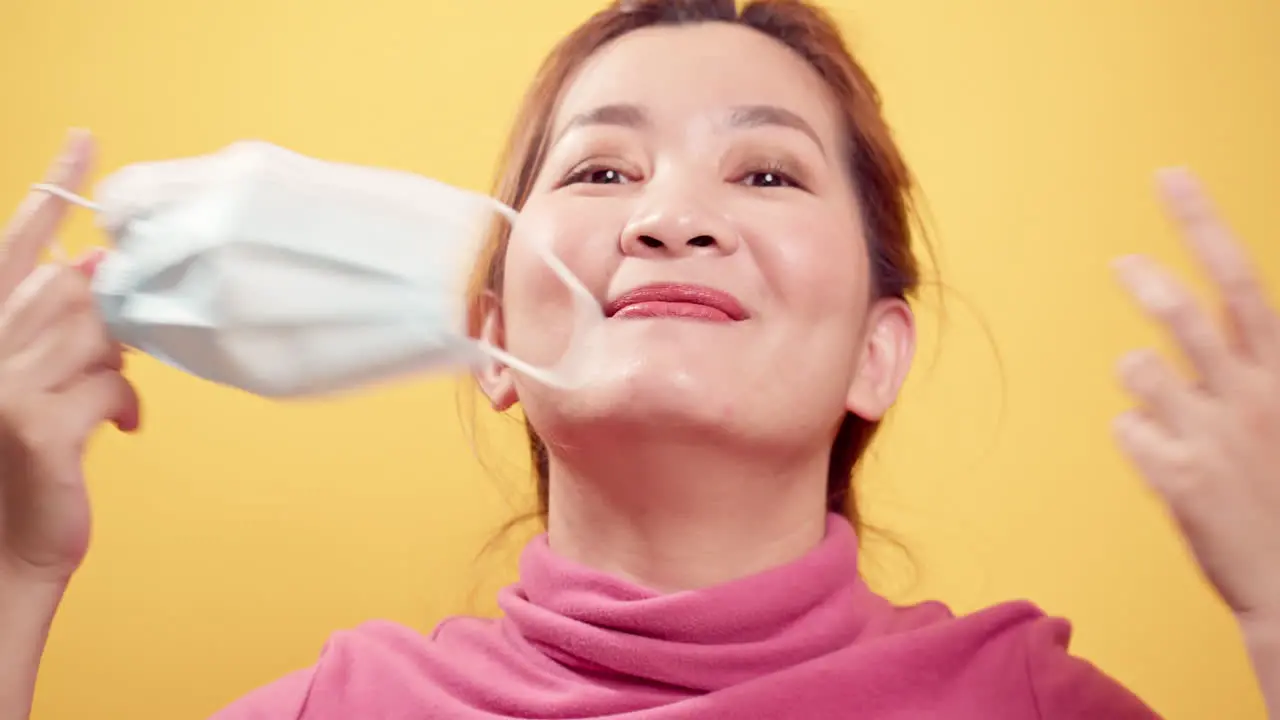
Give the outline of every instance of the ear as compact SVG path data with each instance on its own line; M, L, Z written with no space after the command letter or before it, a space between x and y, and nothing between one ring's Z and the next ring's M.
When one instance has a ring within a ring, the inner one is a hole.
M916 332L914 315L906 301L896 298L878 300L871 307L856 375L846 398L846 407L848 411L868 421L880 421L895 402L913 361L916 347Z
M508 367L492 359L474 371L475 380L490 402L492 408L500 413L512 407L518 400L513 375ZM486 291L480 302L481 323L480 338L495 347L505 349L505 337L501 301L493 291Z

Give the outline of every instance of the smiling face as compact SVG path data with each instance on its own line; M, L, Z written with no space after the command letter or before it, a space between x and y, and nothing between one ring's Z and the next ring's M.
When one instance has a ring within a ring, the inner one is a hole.
M485 333L517 356L538 364L552 364L571 347L586 346L590 381L573 391L553 390L500 369L483 379L487 392L499 407L519 401L531 423L548 439L589 429L744 443L744 447L827 447L848 410L875 420L890 405L909 362L912 339L911 315L901 300L874 300L857 192L848 169L849 141L831 91L805 60L766 35L740 25L710 22L692 25L651 27L625 34L589 58L564 91L553 118L545 160L509 239L500 307L491 307ZM570 295L534 252L537 242L550 247L598 298L608 317L585 337L574 337Z

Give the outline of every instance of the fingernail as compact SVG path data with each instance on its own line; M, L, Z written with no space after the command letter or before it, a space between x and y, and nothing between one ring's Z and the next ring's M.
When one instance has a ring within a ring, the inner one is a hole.
M80 255L72 264L79 269L87 276L92 278L96 271L98 266L106 256L106 251L102 248L91 248Z
M1129 285L1133 275L1140 272L1143 264L1143 260L1140 256L1132 255L1128 255L1118 257L1112 260L1110 264L1112 271L1124 284Z
M1133 411L1126 411L1119 414L1112 419L1112 429L1115 434L1122 437L1126 436L1138 425L1139 419L1137 413Z
M1196 178L1190 169L1184 166L1171 166L1159 169L1156 173L1156 181L1160 190L1166 194L1179 195L1194 191L1197 185Z
M1120 271L1124 268L1131 265L1138 260L1137 256L1130 254L1115 257L1111 260L1110 264L1113 270Z
M1128 256L1114 260L1113 265L1119 279L1141 304L1150 306L1159 305L1169 300L1169 293L1165 284L1150 268L1145 259L1139 256Z
M1142 304L1149 308L1165 308L1173 304L1173 297L1165 283L1148 276L1141 276L1133 281L1133 293Z
M72 152L87 140L88 132L80 128L68 128L64 141L64 147L67 152Z

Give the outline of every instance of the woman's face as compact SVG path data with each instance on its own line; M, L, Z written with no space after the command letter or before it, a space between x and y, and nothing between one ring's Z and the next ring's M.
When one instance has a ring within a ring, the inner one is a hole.
M874 303L869 287L868 258L856 195L846 164L848 149L835 102L817 72L785 46L751 29L720 22L634 31L593 55L567 87L554 118L547 158L511 235L501 309L490 314L487 332L515 355L539 364L553 365L567 350L580 354L590 379L581 389L555 390L501 370L484 382L499 407L519 400L534 427L551 440L559 427L708 433L753 442L829 442L829 434L847 410L878 416L892 400L911 348L911 315L900 302ZM571 296L534 252L534 243L546 243L606 307L606 320L574 338Z

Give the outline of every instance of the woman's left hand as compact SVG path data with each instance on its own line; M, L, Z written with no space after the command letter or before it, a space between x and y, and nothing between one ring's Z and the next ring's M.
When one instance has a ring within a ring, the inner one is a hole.
M1218 289L1223 322L1216 322L1180 281L1144 257L1125 257L1115 264L1119 277L1143 309L1167 328L1189 361L1195 377L1184 377L1152 351L1133 352L1119 363L1122 382L1139 406L1116 419L1115 430L1119 445L1168 505L1202 570L1244 627L1280 628L1280 316L1269 303L1256 270L1195 179L1184 170L1162 172L1159 179L1163 198L1190 248Z

